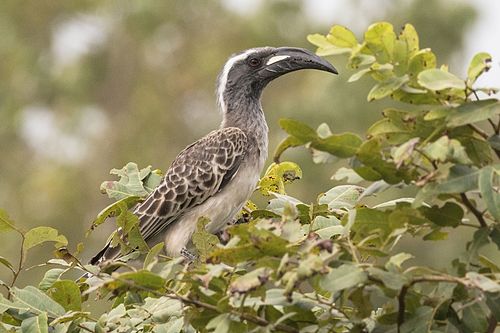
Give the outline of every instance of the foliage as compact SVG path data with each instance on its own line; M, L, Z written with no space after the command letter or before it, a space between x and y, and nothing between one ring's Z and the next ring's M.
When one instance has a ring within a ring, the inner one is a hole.
M102 189L116 201L101 212L93 224L93 229L114 216L123 234L112 236L128 259L145 254L144 264L138 269L124 261L95 266L82 264L77 257L81 246L73 254L66 246L67 240L49 227L39 227L26 231L17 228L4 211L0 211L0 232L16 232L22 239L18 267L1 256L0 263L14 275L10 284L3 283L8 294L0 299L1 326L5 329L47 333L49 327L56 332L246 332L493 332L500 318L500 268L493 258L486 257L481 251L486 245L500 248L499 141L500 101L492 98L479 101L479 96L491 93L494 89L475 87L475 81L490 67L491 57L485 53L475 55L463 80L443 66L437 67L437 59L430 49L420 49L417 32L408 23L397 36L390 23L380 22L369 27L361 43L346 27L334 26L327 36L311 35L308 39L317 46L319 55L348 55L348 66L357 70L348 81L356 81L367 75L376 81L368 96L368 101L390 98L398 102L398 107L384 110L382 119L368 129L366 140L353 133L333 134L324 123L316 130L297 121L285 119L279 123L289 136L276 149L275 160L259 184L261 194L272 197L265 209L247 205L248 223L230 226L222 242L205 232L206 220L201 218L193 238L199 258L191 263L182 258L167 258L161 254L161 245L148 249L137 233L137 218L128 210L158 183L159 172L130 163L122 169L112 171L120 180L103 183ZM308 204L287 195L285 185L303 175L296 163L278 161L285 150L300 146L308 147L317 163L330 163L339 159L348 159L349 166L338 169L334 175L336 180L347 179L347 184L335 186ZM398 252L397 245L404 236L413 236L423 248L428 242L446 239L451 229L463 230L474 229L472 237L446 270L412 264L419 253ZM25 259L29 249L45 242L56 242L56 255L38 286L15 287L16 278L25 270ZM373 197L396 186L414 191L414 195L371 204ZM112 300L111 310L101 315L84 311L95 296ZM74 281L65 277L72 270L85 271L93 277ZM109 273L119 265L120 271Z

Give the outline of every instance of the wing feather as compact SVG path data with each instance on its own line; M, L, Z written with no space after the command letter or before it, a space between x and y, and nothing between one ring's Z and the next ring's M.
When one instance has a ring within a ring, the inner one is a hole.
M166 173L160 184L133 212L139 217L141 233L146 242L164 230L171 223L177 219L190 209L200 204L221 190L236 173L247 150L247 137L241 129L233 127L229 127L214 131L184 149L176 158ZM102 251L91 260L92 264L115 257L118 252L107 245L107 251Z

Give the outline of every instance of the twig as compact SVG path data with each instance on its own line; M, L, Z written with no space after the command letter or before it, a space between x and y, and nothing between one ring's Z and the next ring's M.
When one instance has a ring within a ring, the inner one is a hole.
M467 125L474 131L479 134L482 138L487 139L489 138L489 135L485 132L476 126L472 124Z
M24 260L24 248L25 236L21 231L20 234L22 238L20 254L20 256L17 270L18 271L14 272L13 278L10 285L10 288L12 288L17 280L23 268ZM9 289L8 299L10 299L12 295L12 294Z
M493 315L489 315L491 316L488 319L488 324L487 333L494 333L498 324L496 319Z
M465 193L460 193L460 196L463 203L471 212L476 218L479 222L480 226L485 228L488 226L482 214L470 201L467 197Z
M453 276L448 275L444 276L428 275L415 278L407 284L402 287L400 292L398 296L398 309L397 328L397 332L400 333L401 326L404 322L405 318L405 310L406 306L405 302L405 298L408 291L412 286L418 283L427 282L444 282L455 283L463 285L470 288L478 288L474 285L473 285L468 281L464 279Z

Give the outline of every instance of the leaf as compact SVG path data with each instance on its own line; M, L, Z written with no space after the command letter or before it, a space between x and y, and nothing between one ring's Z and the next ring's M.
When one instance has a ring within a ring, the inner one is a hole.
M334 45L328 40L326 36L319 34L311 34L307 36L307 40L312 44L318 47L316 54L320 56L336 55L343 54L352 52L350 48L340 48Z
M434 206L430 207L422 207L425 216L430 220L437 225L442 226L446 226L457 227L460 223L464 215L463 209L458 205L454 203L450 202L446 202L443 207Z
M487 314L483 310L480 304L474 303L464 308L462 321L465 326L472 332L487 332L488 325Z
M210 221L207 217L200 217L197 222L196 226L196 230L192 236L192 241L198 253L199 258L204 263L210 254L216 247L219 242L218 237L206 231L206 228Z
M2 256L0 256L0 264L1 264L6 267L11 271L13 272L14 270L13 266L10 262L9 260Z
M500 165L494 166L488 166L481 169L479 173L478 180L479 189L489 211L493 218L498 222L500 222L500 195L499 191L500 183Z
M415 146L419 143L420 139L420 138L416 137L418 138L413 138L396 148L391 152L394 162L398 168L404 164L408 164L411 160L411 157L413 153Z
M24 333L48 333L48 325L47 321L48 321L46 313L43 312L39 314L39 315L27 318L22 321L21 326L21 331Z
M59 268L54 268L45 272L43 279L39 282L38 288L43 291L47 290L52 286L54 282L56 282L67 269Z
M305 143L315 140L317 136L316 132L314 129L303 123L292 119L280 119L279 123L281 128L290 135L296 138Z
M154 261L156 257L164 248L164 242L160 242L152 247L147 254L144 261L143 265L143 269L147 270L150 269L149 267Z
M469 158L467 154L465 149L458 140L454 139L449 139L448 136L442 136L437 140L424 146L423 150L427 155L427 156L433 160L441 162L453 162L461 164L472 164L472 162Z
M488 142L493 149L499 151L500 151L500 135L493 135L488 138Z
M498 281L494 281L485 276L475 272L467 272L466 274L466 278L468 278L474 285L480 289L485 292L489 292L493 293L500 292L500 284Z
M470 63L467 72L467 76L469 88L473 84L482 73L489 70L491 66L492 58L490 54L483 52L475 54Z
M400 333L429 333L428 328L432 319L433 313L433 309L428 306L422 306L418 308L417 307L416 311L411 318L407 319L401 326Z
M304 145L305 143L301 140L293 136L289 136L284 139L284 140L280 142L275 151L273 155L273 161L278 164L281 157L281 156L287 149Z
M341 158L346 158L354 156L357 152L362 143L361 139L358 135L351 133L344 133L336 135L331 135L325 138L319 138L311 142L311 147L318 150L324 151Z
M4 210L0 209L0 234L9 231L16 231L16 229L14 225L14 222L10 219L8 215Z
M42 244L46 242L56 242L55 247L67 246L68 242L65 236L59 234L57 230L53 228L49 227L36 227L26 232L23 245L23 251L25 252L34 247L38 245Z
M391 94L398 89L404 84L409 81L409 77L406 75L399 77L393 77L379 83L372 88L369 93L367 99L369 101L378 100L383 98Z
M494 317L497 321L498 323L500 320L500 293L490 294L492 293L487 293L486 296L486 303Z
M136 163L130 162L121 169L111 169L110 174L119 176L119 181L106 181L101 184L101 192L106 193L111 198L118 200L131 196L135 196L144 197L149 193L144 186L143 180L152 173L150 166L141 170L140 171Z
M13 300L20 305L26 306L32 312L38 314L46 312L49 316L55 318L63 315L65 312L64 308L40 290L32 286L27 286L26 288L20 289L16 287L12 288Z
M406 261L410 259L414 258L414 256L410 254L403 252L402 252L390 257L389 261L385 264L386 269L391 270L397 269L401 269L402 264Z
M436 56L431 50L427 48L428 49L423 49L419 51L410 57L408 68L408 75L412 78L412 82L417 79L418 76L423 70L435 68L436 66Z
M337 268L332 269L329 273L320 280L320 286L333 294L339 291L346 289L351 288L363 283L367 280L367 274L360 268L354 265L344 264Z
M408 24L405 24L398 38L399 40L404 41L407 47L409 57L416 53L419 49L419 38L417 33L413 25L406 23Z
M79 288L75 282L71 280L61 280L54 282L47 292L49 296L64 307L66 311L80 311L81 309L82 300Z
M450 112L447 118L447 126L451 128L465 125L470 124L477 122L486 120L500 114L500 101L493 99L489 99L485 100L477 101L467 103L461 105L452 112Z
M142 199L137 196L130 196L125 198L124 198L113 203L109 205L100 212L92 223L90 229L87 234L98 226L105 222L108 218L118 216L125 210L131 209L134 205Z
M161 277L154 273L144 270L140 270L135 272L127 272L115 275L113 280L105 283L105 287L110 290L116 290L122 288L129 289L133 289L136 285L141 290L145 289L152 290L159 290L163 288L165 281Z
M319 235L321 239L329 239L334 236L344 234L345 230L344 226L342 226L337 218L333 216L325 217L321 216L317 216L312 224L313 228L312 230L318 235Z
M356 203L366 188L354 185L341 185L335 187L331 189L325 193L319 196L318 201L319 204L327 204L330 210L334 210L341 209L348 210L354 207Z
M327 36L327 40L333 45L340 48L352 48L358 45L358 43L354 33L347 28L343 26L338 25L334 25Z
M296 164L292 162L282 162L278 164L273 163L269 166L264 176L260 180L258 185L260 193L267 196L271 195L270 192L282 194L286 194L285 189L285 185L294 181L298 179L302 178L302 171L300 167Z
M245 293L249 291L253 290L261 286L267 282L272 272L272 270L266 267L260 267L246 274L235 279L230 285L230 289L229 289L231 293Z
M369 267L367 271L368 271L369 275L373 277L382 281L382 282L387 288L395 290L400 290L404 285L408 283L408 279L404 275L397 273L387 271L374 267Z
M342 180L346 178L348 183L352 184L356 184L362 181L364 179L358 175L353 169L346 168L344 167L340 167L335 173L332 177L331 179L338 180L338 181Z
M467 192L478 188L478 180L479 170L464 166L456 165L451 167L449 177L443 181L436 183L428 183L418 192L413 205L414 207L418 207L425 201L442 193L449 193L447 194Z
M376 58L379 63L383 64L391 61L393 56L394 45L396 38L396 36L393 30L393 26L389 23L385 22L380 22L370 25L364 35L367 47L373 54Z
M465 89L465 82L454 75L448 72L444 71L440 69L428 69L423 71L418 74L418 83L422 86L430 90L437 91L453 88L456 89Z

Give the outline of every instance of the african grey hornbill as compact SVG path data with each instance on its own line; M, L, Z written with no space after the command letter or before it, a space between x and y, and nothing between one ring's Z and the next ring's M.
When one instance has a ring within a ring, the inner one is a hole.
M336 70L331 64L307 50L299 48L283 47L278 48L264 47L250 49L230 57L224 66L218 78L217 97L223 120L219 129L214 131L185 148L175 159L157 188L133 211L140 219L140 231L149 246L164 242L166 255L177 256L184 252L190 241L199 217L205 216L211 220L206 227L209 232L216 233L226 226L242 207L254 191L268 154L268 129L260 101L262 91L270 81L287 73L303 69L315 69L337 74ZM120 252L109 244L90 261L94 264L105 260L114 259Z

